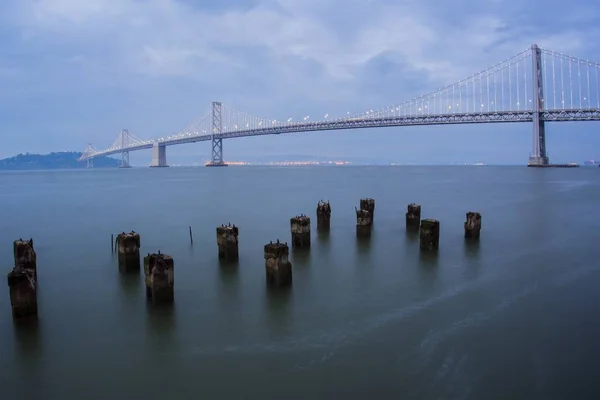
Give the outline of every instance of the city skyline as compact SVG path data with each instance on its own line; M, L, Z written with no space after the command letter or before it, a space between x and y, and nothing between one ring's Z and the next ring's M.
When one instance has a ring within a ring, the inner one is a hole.
M124 127L143 139L150 139L174 133L185 126L214 99L255 115L280 119L342 114L383 107L426 93L478 71L534 44L583 58L600 60L600 47L592 41L597 29L592 22L600 16L600 7L588 0L565 11L555 1L545 2L543 10L534 2L501 1L477 2L465 0L449 4L438 0L424 4L417 2L370 1L366 10L363 2L349 1L201 1L44 0L40 1L8 1L0 5L3 51L0 61L0 81L3 85L0 116L0 159L22 152L81 151L89 141L99 149L107 147ZM389 159L407 163L453 163L458 162L525 163L531 148L531 124L384 128L341 132L320 132L225 140L224 158L242 160L256 154L263 156L301 153L342 159L360 157ZM582 161L597 156L600 140L595 123L547 124L548 155L555 162ZM169 164L188 159L205 160L211 156L209 143L169 147ZM132 165L149 164L150 151L131 153Z

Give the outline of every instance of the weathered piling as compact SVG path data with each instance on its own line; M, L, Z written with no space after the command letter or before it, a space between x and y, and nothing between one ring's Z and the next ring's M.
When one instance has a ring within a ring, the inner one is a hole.
M14 266L23 268L32 271L33 276L37 281L37 270L36 253L34 249L33 241L31 238L28 240L24 240L21 238L14 241L13 245L14 261Z
M437 250L439 246L439 221L434 219L425 219L421 221L420 228L420 248L423 250Z
M7 278L9 289L12 312L13 318L32 317L37 317L38 310L37 303L37 285L33 269L27 269L21 266L17 266L8 274Z
M371 237L371 231L373 219L372 214L369 210L361 209L360 210L355 208L357 221L356 228L356 233L357 237Z
M326 231L330 229L330 225L331 209L329 201L326 202L322 200L320 200L317 206L316 212L317 216L317 229L319 230Z
M174 262L172 257L165 254L161 254L159 250L158 253L147 254L144 258L144 268L147 298L154 304L174 302Z
M264 253L267 285L278 287L291 285L292 281L292 264L288 261L289 251L288 243L280 243L278 239L276 243L271 242L264 246Z
M238 241L239 229L234 225L229 224L227 225L222 225L216 229L218 250L218 255L219 259L226 261L236 261L239 259L238 250Z
M310 218L302 214L301 215L294 217L290 219L291 232L292 242L292 246L300 248L300 247L309 248L311 244L311 239Z
M406 219L406 228L412 230L418 230L420 225L421 213L421 206L414 203L410 203L407 208Z
M375 200L372 198L363 198L365 199L360 199L360 209L369 211L371 215L371 219L372 221L374 217L375 205Z
M480 235L481 227L481 216L479 212L466 212L466 221L464 224L465 238L470 239L479 239Z
M139 271L140 267L140 255L139 251L140 247L140 235L132 230L130 233L121 232L116 239L116 245L118 253L118 264L120 272L132 272Z

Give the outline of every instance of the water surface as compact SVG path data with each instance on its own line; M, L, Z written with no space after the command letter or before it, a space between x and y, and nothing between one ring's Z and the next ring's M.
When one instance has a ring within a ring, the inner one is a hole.
M38 258L39 320L36 326L17 326L12 321L7 285L0 285L0 384L2 399L133 398L148 399L247 398L332 399L396 398L419 399L600 399L600 318L600 260L598 200L600 196L600 169L592 168L538 170L519 167L231 167L19 172L0 173L0 256L5 274L11 270L13 239L33 237ZM110 248L110 234L134 229L142 235L142 254L159 250L175 258L175 302L172 307L149 307L146 302L143 275L121 276ZM289 218L302 212L314 218L310 252L291 251L293 288L281 292L266 289L263 246L271 240L290 241ZM405 233L404 214L409 202L421 203L423 217L441 220L440 251L435 255L421 254L416 236ZM230 222L240 226L239 265L225 268L218 263L215 227ZM374 232L369 242L356 240L354 208L362 197L376 198ZM482 212L483 229L479 245L468 245L462 236L466 211ZM316 232L315 208L320 198L332 201L331 231L327 236ZM192 226L195 241L191 246L187 226Z

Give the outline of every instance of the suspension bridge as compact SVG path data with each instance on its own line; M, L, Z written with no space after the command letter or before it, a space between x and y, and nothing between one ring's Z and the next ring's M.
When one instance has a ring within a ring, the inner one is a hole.
M425 125L525 122L532 123L532 148L528 162L529 166L550 166L545 141L545 122L588 121L600 121L600 63L540 48L534 44L528 49L471 76L418 97L385 108L333 117L326 114L321 120L311 120L308 116L299 121L270 119L252 116L221 103L216 102L184 129L175 134L149 140L139 139L127 130L122 130L110 147L100 151L89 144L79 160L93 166L94 157L121 154L121 167L129 167L129 152L145 149L152 149L152 167L167 167L166 146L205 141L210 141L212 145L212 157L207 166L227 166L223 159L223 140L240 137L317 131Z

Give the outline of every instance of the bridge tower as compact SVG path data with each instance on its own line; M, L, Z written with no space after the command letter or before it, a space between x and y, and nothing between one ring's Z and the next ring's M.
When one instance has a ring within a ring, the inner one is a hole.
M121 157L121 164L120 162L119 168L131 168L129 158L129 151L125 151L124 149L128 148L129 144L129 133L127 129L123 129L121 132L121 150L122 148Z
M222 138L214 136L222 134L222 102L212 102L212 132L211 136L212 148L212 152L211 161L205 165L208 167L227 166L227 165L223 160L223 155Z
M533 107L533 124L532 151L529 159L528 166L549 165L549 160L546 152L545 133L545 123L542 117L544 106L543 79L542 72L542 53L540 48L534 43L531 48L532 54Z

